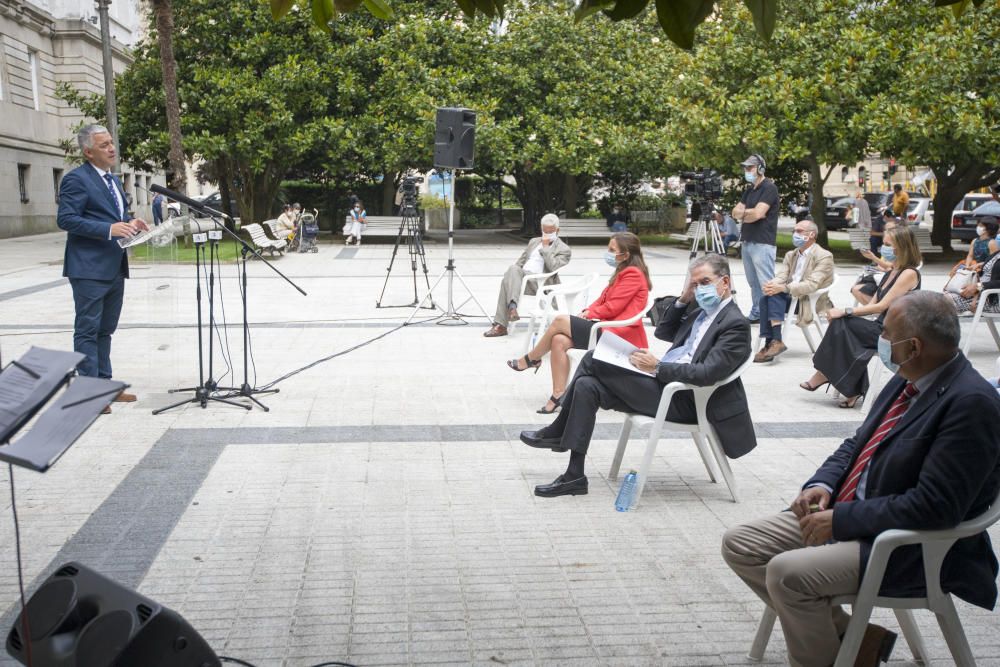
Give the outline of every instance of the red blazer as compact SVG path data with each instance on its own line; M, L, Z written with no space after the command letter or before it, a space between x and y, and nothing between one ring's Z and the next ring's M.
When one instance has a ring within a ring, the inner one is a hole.
M627 319L643 311L647 307L649 291L646 279L641 270L634 266L630 266L619 273L614 283L606 287L598 298L587 309L588 318L592 320L611 321ZM641 319L640 321L626 327L606 329L639 347L644 349L648 348L647 335Z

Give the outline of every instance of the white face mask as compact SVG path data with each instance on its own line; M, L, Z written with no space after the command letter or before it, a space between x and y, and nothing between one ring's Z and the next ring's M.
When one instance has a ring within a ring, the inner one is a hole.
M976 230L977 236L981 236L986 232L986 228L982 226L977 226Z
M543 231L542 238L546 240L551 241L555 240L557 237L557 232L545 233Z

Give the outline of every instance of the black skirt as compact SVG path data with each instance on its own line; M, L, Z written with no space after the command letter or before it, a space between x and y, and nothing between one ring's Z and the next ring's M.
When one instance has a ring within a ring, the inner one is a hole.
M841 317L831 321L813 358L814 368L824 374L836 390L846 397L852 397L866 393L868 389L867 367L869 360L877 353L877 341L883 330L880 322L857 317Z
M595 321L588 320L577 316L570 316L570 322L571 336L574 349L587 350L589 345L590 333ZM599 330L598 335L601 335Z

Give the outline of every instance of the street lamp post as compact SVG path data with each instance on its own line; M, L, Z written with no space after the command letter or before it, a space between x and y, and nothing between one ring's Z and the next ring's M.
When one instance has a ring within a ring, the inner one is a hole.
M105 96L105 103L106 123L113 140L115 148L115 159L113 169L114 174L121 175L116 99L114 85L114 74L112 56L109 14L108 9L112 0L95 0L99 16L103 58L103 65Z

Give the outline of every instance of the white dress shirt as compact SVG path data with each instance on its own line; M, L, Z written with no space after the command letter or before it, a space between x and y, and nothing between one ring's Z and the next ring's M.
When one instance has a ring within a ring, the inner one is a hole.
M117 186L108 189L113 191L120 218L124 216L124 208L120 192ZM105 174L111 174L111 172L102 169L91 163L89 163L94 170L98 173L102 183L106 189L107 187L107 182L105 179ZM109 227L108 236L108 240L112 239L112 233ZM119 222L122 220L117 220L114 222Z
M540 274L545 272L544 261L541 252L542 244L539 243L524 264L523 269L526 274Z
M690 363L702 339L714 320L726 305L732 301L732 297L724 299L711 313L702 309L693 325L691 333L681 348L676 350L672 347L662 358L662 362L675 363ZM680 304L678 300L674 302L674 307L681 308L686 308L688 304ZM683 349L683 354L675 355Z
M788 284L793 283L800 282L804 274L806 263L806 258L812 251L815 245L814 244L805 249L798 249L797 251L798 255L792 277Z

